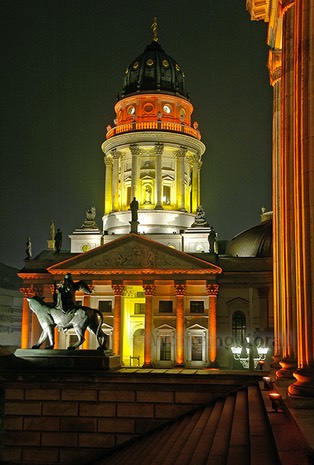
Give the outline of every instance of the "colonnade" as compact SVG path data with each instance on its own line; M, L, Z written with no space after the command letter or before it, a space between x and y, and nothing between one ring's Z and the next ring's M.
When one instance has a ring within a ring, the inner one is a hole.
M200 203L200 182L201 158L199 153L190 154L186 146L180 146L180 149L173 149L173 155L175 162L175 177L173 186L175 189L175 209L181 211L195 212ZM105 214L121 211L128 207L123 202L126 197L125 168L126 153L121 150L114 148L104 157L105 167L105 189L104 210ZM140 162L144 152L139 144L129 144L129 152L131 156L131 199L135 197L141 204L144 204L140 182ZM163 163L164 143L156 143L154 146L155 172L155 176L153 180L154 190L154 202L156 210L163 210ZM190 167L191 179L190 181L191 185L187 187L187 174L186 169L187 163Z

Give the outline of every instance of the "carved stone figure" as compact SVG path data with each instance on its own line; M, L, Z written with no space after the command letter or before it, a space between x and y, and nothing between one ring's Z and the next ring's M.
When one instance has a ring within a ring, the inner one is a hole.
M210 232L208 236L209 248L209 252L211 253L215 253L216 251L216 243L217 235L213 227L211 225L210 230Z
M27 238L26 247L26 260L28 260L32 258L32 249L31 238L29 237Z
M45 349L54 349L54 327L65 332L72 327L77 335L77 340L74 344L69 346L68 349L75 349L81 345L84 341L84 334L86 329L95 334L99 344L98 350L108 350L108 336L102 331L101 327L103 323L103 318L102 313L98 310L82 306L77 306L68 313L64 314L61 310L56 308L53 303L45 303L39 296L27 299L30 309L35 313L42 328L42 332L37 342L32 348L38 350L47 338L50 344Z
M52 240L53 241L55 237L55 226L53 220L51 220L50 225L50 240Z
M84 222L81 227L83 229L98 229L95 219L96 219L96 210L95 206L93 206L88 210L87 210L85 214L86 216Z
M191 227L208 227L209 225L205 217L205 212L202 207L201 204L197 209L196 211L195 220Z
M137 222L138 220L138 212L139 206L138 202L135 197L134 197L130 204L131 214L131 222Z
M64 281L59 286L56 290L57 292L57 303L56 307L65 313L71 311L75 306L75 292L78 290L82 291L87 294L92 294L92 292L89 288L86 282L81 280L76 282L74 282L70 273L67 273L64 278Z
M60 252L62 248L62 233L60 229L58 227L57 232L54 238L55 242L55 247L57 255Z

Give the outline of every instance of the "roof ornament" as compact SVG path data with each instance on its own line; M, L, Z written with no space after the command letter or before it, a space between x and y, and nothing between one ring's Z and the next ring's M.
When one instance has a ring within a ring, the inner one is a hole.
M153 41L158 42L158 30L157 17L154 17L153 23L152 23L151 27L153 34Z

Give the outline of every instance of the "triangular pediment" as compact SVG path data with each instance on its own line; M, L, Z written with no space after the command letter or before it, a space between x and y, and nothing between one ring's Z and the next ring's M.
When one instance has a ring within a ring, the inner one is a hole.
M127 273L133 270L150 270L150 273L157 272L163 270L174 270L179 273L182 272L201 274L217 274L221 273L221 268L215 265L152 240L137 234L132 233L121 237L99 247L52 266L48 270L53 274L64 271L78 271L90 273L95 272L107 274L119 274Z

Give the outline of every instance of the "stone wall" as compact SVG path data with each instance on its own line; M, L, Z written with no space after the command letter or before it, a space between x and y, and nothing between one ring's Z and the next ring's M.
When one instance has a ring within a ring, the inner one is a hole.
M93 376L34 373L5 380L3 384L3 437L2 464L42 465L63 464L70 465L79 463L83 465L103 454L109 449L123 443L191 410L211 401L212 399L245 383L252 378L242 374L237 377L228 375L212 375L208 371L201 375L191 374L172 374L109 373L102 375L97 379Z

